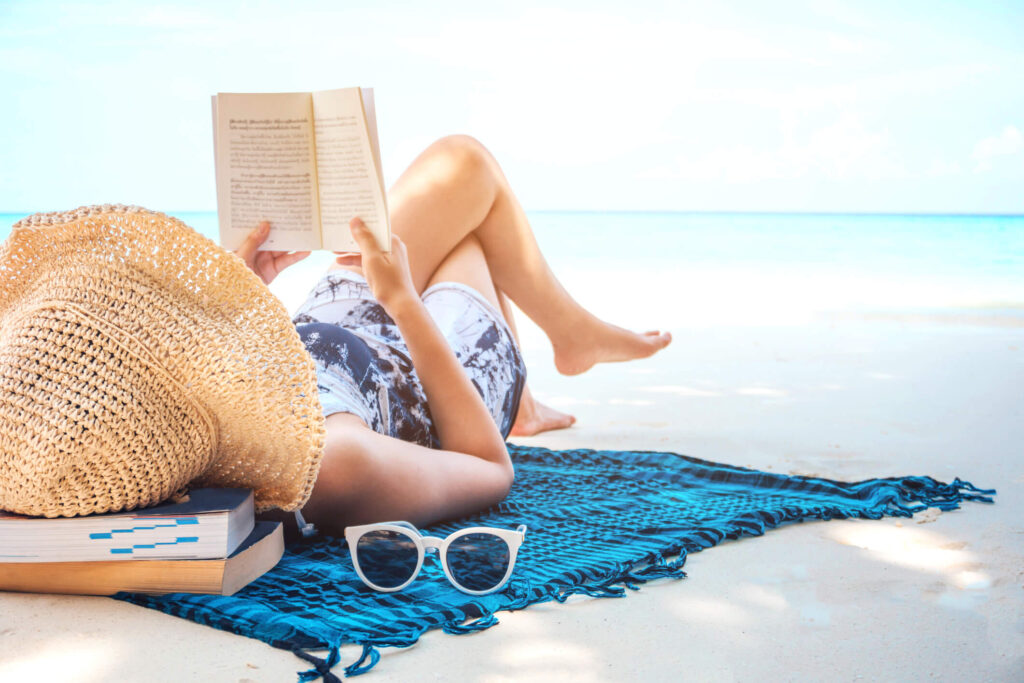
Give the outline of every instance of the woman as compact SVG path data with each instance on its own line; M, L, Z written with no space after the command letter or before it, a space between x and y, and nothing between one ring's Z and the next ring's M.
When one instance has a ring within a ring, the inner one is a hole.
M316 363L328 438L319 475L303 516L320 527L332 528L387 519L404 519L419 525L476 511L502 500L513 482L513 469L503 440L508 434L527 435L571 425L575 419L536 401L525 386L525 373L516 343L509 299L541 327L552 343L556 368L563 374L582 374L596 363L648 357L672 341L668 332L633 333L602 321L581 307L559 283L541 253L524 212L493 156L474 138L458 135L439 139L418 156L388 192L392 236L391 253L382 252L362 222L354 218L350 226L362 254L341 254L295 318L296 326ZM267 284L283 269L309 253L258 252L270 229L264 222L237 252ZM445 318L445 331L434 318Z

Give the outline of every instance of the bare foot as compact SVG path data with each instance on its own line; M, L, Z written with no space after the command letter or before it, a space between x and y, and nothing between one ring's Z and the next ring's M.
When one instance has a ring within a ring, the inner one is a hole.
M648 357L667 346L673 340L669 332L652 331L636 333L596 319L590 324L577 330L563 343L553 343L556 367L561 374L574 375L582 373L590 369L594 364L602 362L620 362Z
M516 436L531 436L545 431L568 428L577 421L574 416L558 411L537 401L530 392L528 387L525 387L520 402L519 410L510 434Z

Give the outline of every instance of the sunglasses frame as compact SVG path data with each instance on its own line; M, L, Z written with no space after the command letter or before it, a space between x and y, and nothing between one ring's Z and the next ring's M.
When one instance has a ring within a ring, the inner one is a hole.
M472 595L485 595L501 589L508 581L514 569L519 548L524 540L527 529L527 525L520 525L514 530L478 526L461 529L444 538L426 536L411 523L403 521L395 521L346 527L344 532L349 548L354 568L363 583L374 590L382 592L395 592L403 589L414 581L421 571L427 549L437 549L442 569L449 582L461 592ZM501 581L495 586L487 590L479 591L471 590L459 584L448 569L446 552L451 543L461 537L472 533L482 533L494 535L505 541L509 549L509 561L507 570ZM387 588L376 585L364 575L359 564L357 546L359 539L368 532L380 530L395 532L412 539L417 549L417 566L407 581L396 587Z

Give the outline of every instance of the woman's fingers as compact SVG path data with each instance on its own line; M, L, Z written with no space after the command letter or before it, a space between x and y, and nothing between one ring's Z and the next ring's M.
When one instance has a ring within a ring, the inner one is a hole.
M355 240L360 247L360 251L364 254L370 253L377 254L389 254L391 245L383 245L379 244L376 238L370 230L360 218L356 217L350 221L350 229Z
M299 251L295 252L275 252L274 263L278 274L284 269L304 259L310 255L311 251Z
M359 246L362 254L368 256L375 255L380 253L380 248L372 234L361 219L357 217L350 220L350 230L353 237Z
M340 265L362 267L362 259L360 254L356 253L339 253L336 257L335 262Z
M274 267L274 257L272 252L268 251L260 251L255 255L253 269L265 284L269 284L276 275L276 271Z
M402 258L406 257L405 256L405 246L401 239L396 235L393 234L391 237L391 253L395 254Z
M241 257L250 267L254 264L254 260L258 252L259 248L266 240L270 231L270 222L264 221L250 232L235 253Z
M269 284L280 272L289 266L300 261L310 255L309 251L298 252L276 251L260 251L254 256L252 268L265 284Z
M235 253L245 261L246 265L258 275L265 284L269 284L280 272L289 266L309 256L310 251L260 251L260 247L264 244L270 234L270 222L264 220L248 234Z

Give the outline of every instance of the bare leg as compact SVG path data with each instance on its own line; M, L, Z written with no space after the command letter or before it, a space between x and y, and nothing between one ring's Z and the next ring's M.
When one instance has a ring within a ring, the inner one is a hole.
M518 335L511 306L506 296L498 290L494 283L482 248L478 239L471 232L451 250L435 270L426 284L419 287L421 291L435 282L454 281L471 286L482 294L494 305L499 308L517 341ZM527 383L524 388L511 434L518 436L531 436L545 431L567 428L576 422L576 418L537 401ZM336 268L357 268L335 265Z
M438 267L427 286L439 282L459 282L474 288L501 311L513 334L518 339L511 307L503 294L496 290L480 243L472 234L461 241ZM575 417L560 412L542 404L535 400L527 385L520 400L519 409L511 433L520 436L532 435L549 430L567 428L575 422Z
M598 362L623 361L652 355L672 341L668 333L651 332L638 334L604 322L580 306L558 281L541 253L524 212L496 161L480 143L467 136L449 136L434 143L417 157L389 191L389 205L392 229L407 245L414 282L422 292L443 261L464 238L471 234L480 242L496 288L506 294L545 331L554 348L556 368L564 374L580 374Z
M547 431L569 428L576 422L575 416L561 412L536 400L533 396L527 384L524 388L515 422L509 435L516 436L532 436Z
M536 400L527 384L524 388L516 418L511 431L511 435L520 436L531 436L545 431L568 428L574 424L576 420L574 416L557 410ZM501 311L514 336L519 340L518 333L515 323L513 311L507 297L499 291L498 296Z

